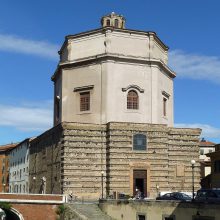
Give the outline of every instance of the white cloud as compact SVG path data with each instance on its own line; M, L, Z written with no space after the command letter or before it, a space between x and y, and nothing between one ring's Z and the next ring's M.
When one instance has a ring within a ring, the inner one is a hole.
M20 53L29 54L47 58L52 60L56 60L58 59L58 55L57 53L59 46L57 45L55 45L45 41L37 41L25 39L15 36L10 35L6 35L0 34L0 50L4 51L8 51Z
M0 105L0 126L8 126L13 127L19 130L26 131L44 131L51 127L52 125L52 121L53 117L52 112L52 108L51 101L47 101L47 102L43 101L37 108L35 104L33 104L17 106L7 105Z
M180 50L174 50L169 53L169 66L176 72L178 77L181 77L195 79L199 79L208 80L216 83L220 83L220 57L212 56L197 55L193 54L189 54Z
M203 137L208 140L208 139L215 138L220 138L220 128L213 127L209 125L205 124L201 124L197 123L193 124L184 124L180 123L179 125L178 123L174 125L176 126L174 127L185 128L198 128L202 129L202 132L201 137Z

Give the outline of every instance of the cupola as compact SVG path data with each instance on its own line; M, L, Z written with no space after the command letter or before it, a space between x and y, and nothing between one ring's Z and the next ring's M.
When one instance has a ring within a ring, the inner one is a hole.
M115 14L113 11L111 14L104 16L101 18L101 23L102 27L111 27L124 29L125 27L125 18L121 15Z

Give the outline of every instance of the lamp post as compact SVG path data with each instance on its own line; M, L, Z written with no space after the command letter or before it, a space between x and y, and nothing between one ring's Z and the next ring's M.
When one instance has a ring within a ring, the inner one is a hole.
M160 193L159 192L159 187L160 189L159 184L156 184L157 195L158 197Z
M34 189L33 193L35 193L36 183L36 178L37 177L33 176L34 185Z
M5 194L5 188L6 184L4 182L3 185L3 190Z
M103 192L104 188L103 187L103 183L104 171L101 171L101 193L102 191L101 195L101 199L103 199Z
M195 164L195 160L191 160L192 174L192 201L194 201L194 172Z

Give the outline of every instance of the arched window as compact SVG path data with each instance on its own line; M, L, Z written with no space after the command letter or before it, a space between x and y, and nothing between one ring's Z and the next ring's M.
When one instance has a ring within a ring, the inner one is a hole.
M137 92L133 90L132 90L128 92L127 97L127 109L138 109L139 107L139 98Z
M110 20L108 18L106 21L106 25L109 26L110 26Z
M134 135L133 136L133 150L146 150L146 144L147 146L146 141L146 135L142 134L136 134Z
M119 23L118 19L115 19L115 27L118 28L119 27Z

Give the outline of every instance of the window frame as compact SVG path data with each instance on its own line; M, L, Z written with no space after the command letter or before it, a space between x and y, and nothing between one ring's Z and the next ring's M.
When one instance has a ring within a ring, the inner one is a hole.
M133 151L146 152L147 150L147 135L145 134L139 133L135 133L137 134L133 134L132 139L132 149ZM144 138L144 144L141 145L145 147L143 148L144 147L140 148L140 146L138 149L138 143L137 145L138 140L137 139L135 141L135 137L136 138L139 136L139 138L142 137L142 140L140 141L143 141L143 136Z
M111 21L112 20L108 19L106 21L106 26L109 26L107 27L111 26Z
M139 220L140 218L140 216L144 216L145 218L145 220L147 220L147 214L145 213L138 213L140 212L136 213L136 219Z
M92 109L92 105L93 99L92 101L93 95L94 90L93 92L94 85L86 85L88 86L75 87L73 91L75 93L76 93L75 97L76 101L77 111L78 113L76 114L80 114L91 113ZM81 95L86 93L89 94L89 110L87 110L88 108L84 110L82 110L81 105Z
M87 112L91 110L91 96L90 91L84 91L79 93L80 99L80 112ZM83 100L85 101L82 101Z
M115 18L114 23L115 28L119 28L119 21L120 20L116 19Z
M127 110L132 110L130 111L137 110L135 111L139 110L139 95L137 91L133 89L132 89L128 91L127 94L126 99L127 103L126 104ZM135 94L136 94L136 96L132 95ZM129 94L134 93L131 95ZM129 100L130 99L132 100Z

